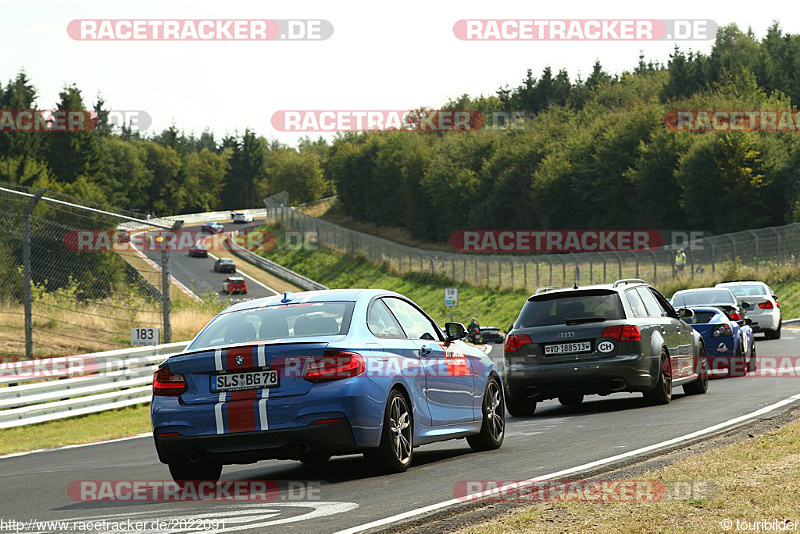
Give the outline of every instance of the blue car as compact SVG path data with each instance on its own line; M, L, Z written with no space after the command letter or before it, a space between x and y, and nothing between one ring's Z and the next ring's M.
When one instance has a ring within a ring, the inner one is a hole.
M686 319L689 324L702 335L705 343L708 362L711 370L725 370L732 376L741 376L750 371L754 371L756 364L756 352L753 329L743 321L732 320L724 309L711 306L689 306L695 315Z
M210 222L208 223L204 223L201 227L201 232L204 232L212 234L221 233L224 229L224 225L220 223L216 222Z
M387 472L401 472L411 465L415 446L464 437L475 451L500 448L505 435L504 402L500 377L495 364L480 350L461 341L467 334L463 324L446 322L444 333L416 303L397 293L372 288L291 293L239 303L220 313L194 338L185 351L162 362L154 376L151 414L155 443L160 461L167 464L175 481L219 480L223 464L250 463L265 459L293 459L308 463L327 461L333 455L363 453L367 461Z

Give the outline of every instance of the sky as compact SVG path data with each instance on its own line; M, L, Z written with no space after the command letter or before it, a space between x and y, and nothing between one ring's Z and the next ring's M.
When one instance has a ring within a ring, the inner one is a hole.
M424 106L435 108L464 93L491 95L502 85L517 86L530 68L536 77L546 65L586 78L597 59L611 74L633 69L642 50L647 59L667 63L676 41L465 41L457 39L452 28L459 19L711 19L721 26L733 23L761 38L773 21L778 20L785 32L800 33L795 2L672 1L668 2L544 2L497 0L372 2L230 0L225 2L171 0L126 2L105 0L4 2L0 36L0 80L7 81L23 68L38 90L38 109L51 109L57 103L59 91L67 84L76 84L90 107L99 94L113 110L144 110L154 121L148 133L158 132L173 124L188 134L210 129L217 139L249 128L261 135L293 146L303 134L275 131L269 120L279 110L399 110ZM325 41L199 41L83 41L71 39L66 27L74 19L325 19L333 25L333 35ZM713 40L680 41L681 49L710 52Z

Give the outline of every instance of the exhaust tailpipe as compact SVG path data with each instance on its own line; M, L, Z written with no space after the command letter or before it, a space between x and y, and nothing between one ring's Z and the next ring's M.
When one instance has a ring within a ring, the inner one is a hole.
M608 386L611 391L616 392L624 390L627 386L624 380L618 378L614 379L609 379Z
M190 451L188 455L188 461L191 463L198 463L200 459L200 454L196 451Z
M299 442L297 445L297 449L299 453L304 455L308 453L311 449L310 445L308 443L304 442Z

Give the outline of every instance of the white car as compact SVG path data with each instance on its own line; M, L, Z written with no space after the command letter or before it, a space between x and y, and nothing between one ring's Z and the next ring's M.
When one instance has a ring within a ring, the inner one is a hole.
M252 223L254 219L252 214L246 211L242 210L238 210L233 212L232 213L232 218L234 223Z
M750 305L747 309L747 315L752 321L752 327L755 332L763 332L768 339L779 339L781 334L781 313L777 297L769 286L763 282L757 281L736 281L716 284L716 287L729 289L740 303L746 302Z

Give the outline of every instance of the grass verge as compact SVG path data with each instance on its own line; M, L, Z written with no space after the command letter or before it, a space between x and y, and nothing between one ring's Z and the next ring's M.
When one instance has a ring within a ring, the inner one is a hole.
M50 448L124 437L151 431L150 403L131 407L34 425L5 429L0 432L0 455L45 448Z
M724 520L732 521L731 531L744 530L736 528L737 521L753 522L779 520L800 521L797 515L797 497L800 493L800 421L795 421L780 428L725 447L686 457L668 466L637 476L636 480L657 480L669 485L675 482L710 482L707 498L673 499L650 503L638 502L593 503L585 502L542 502L518 510L503 518L469 527L458 532L467 534L578 532L582 531L605 533L701 532L718 533Z

